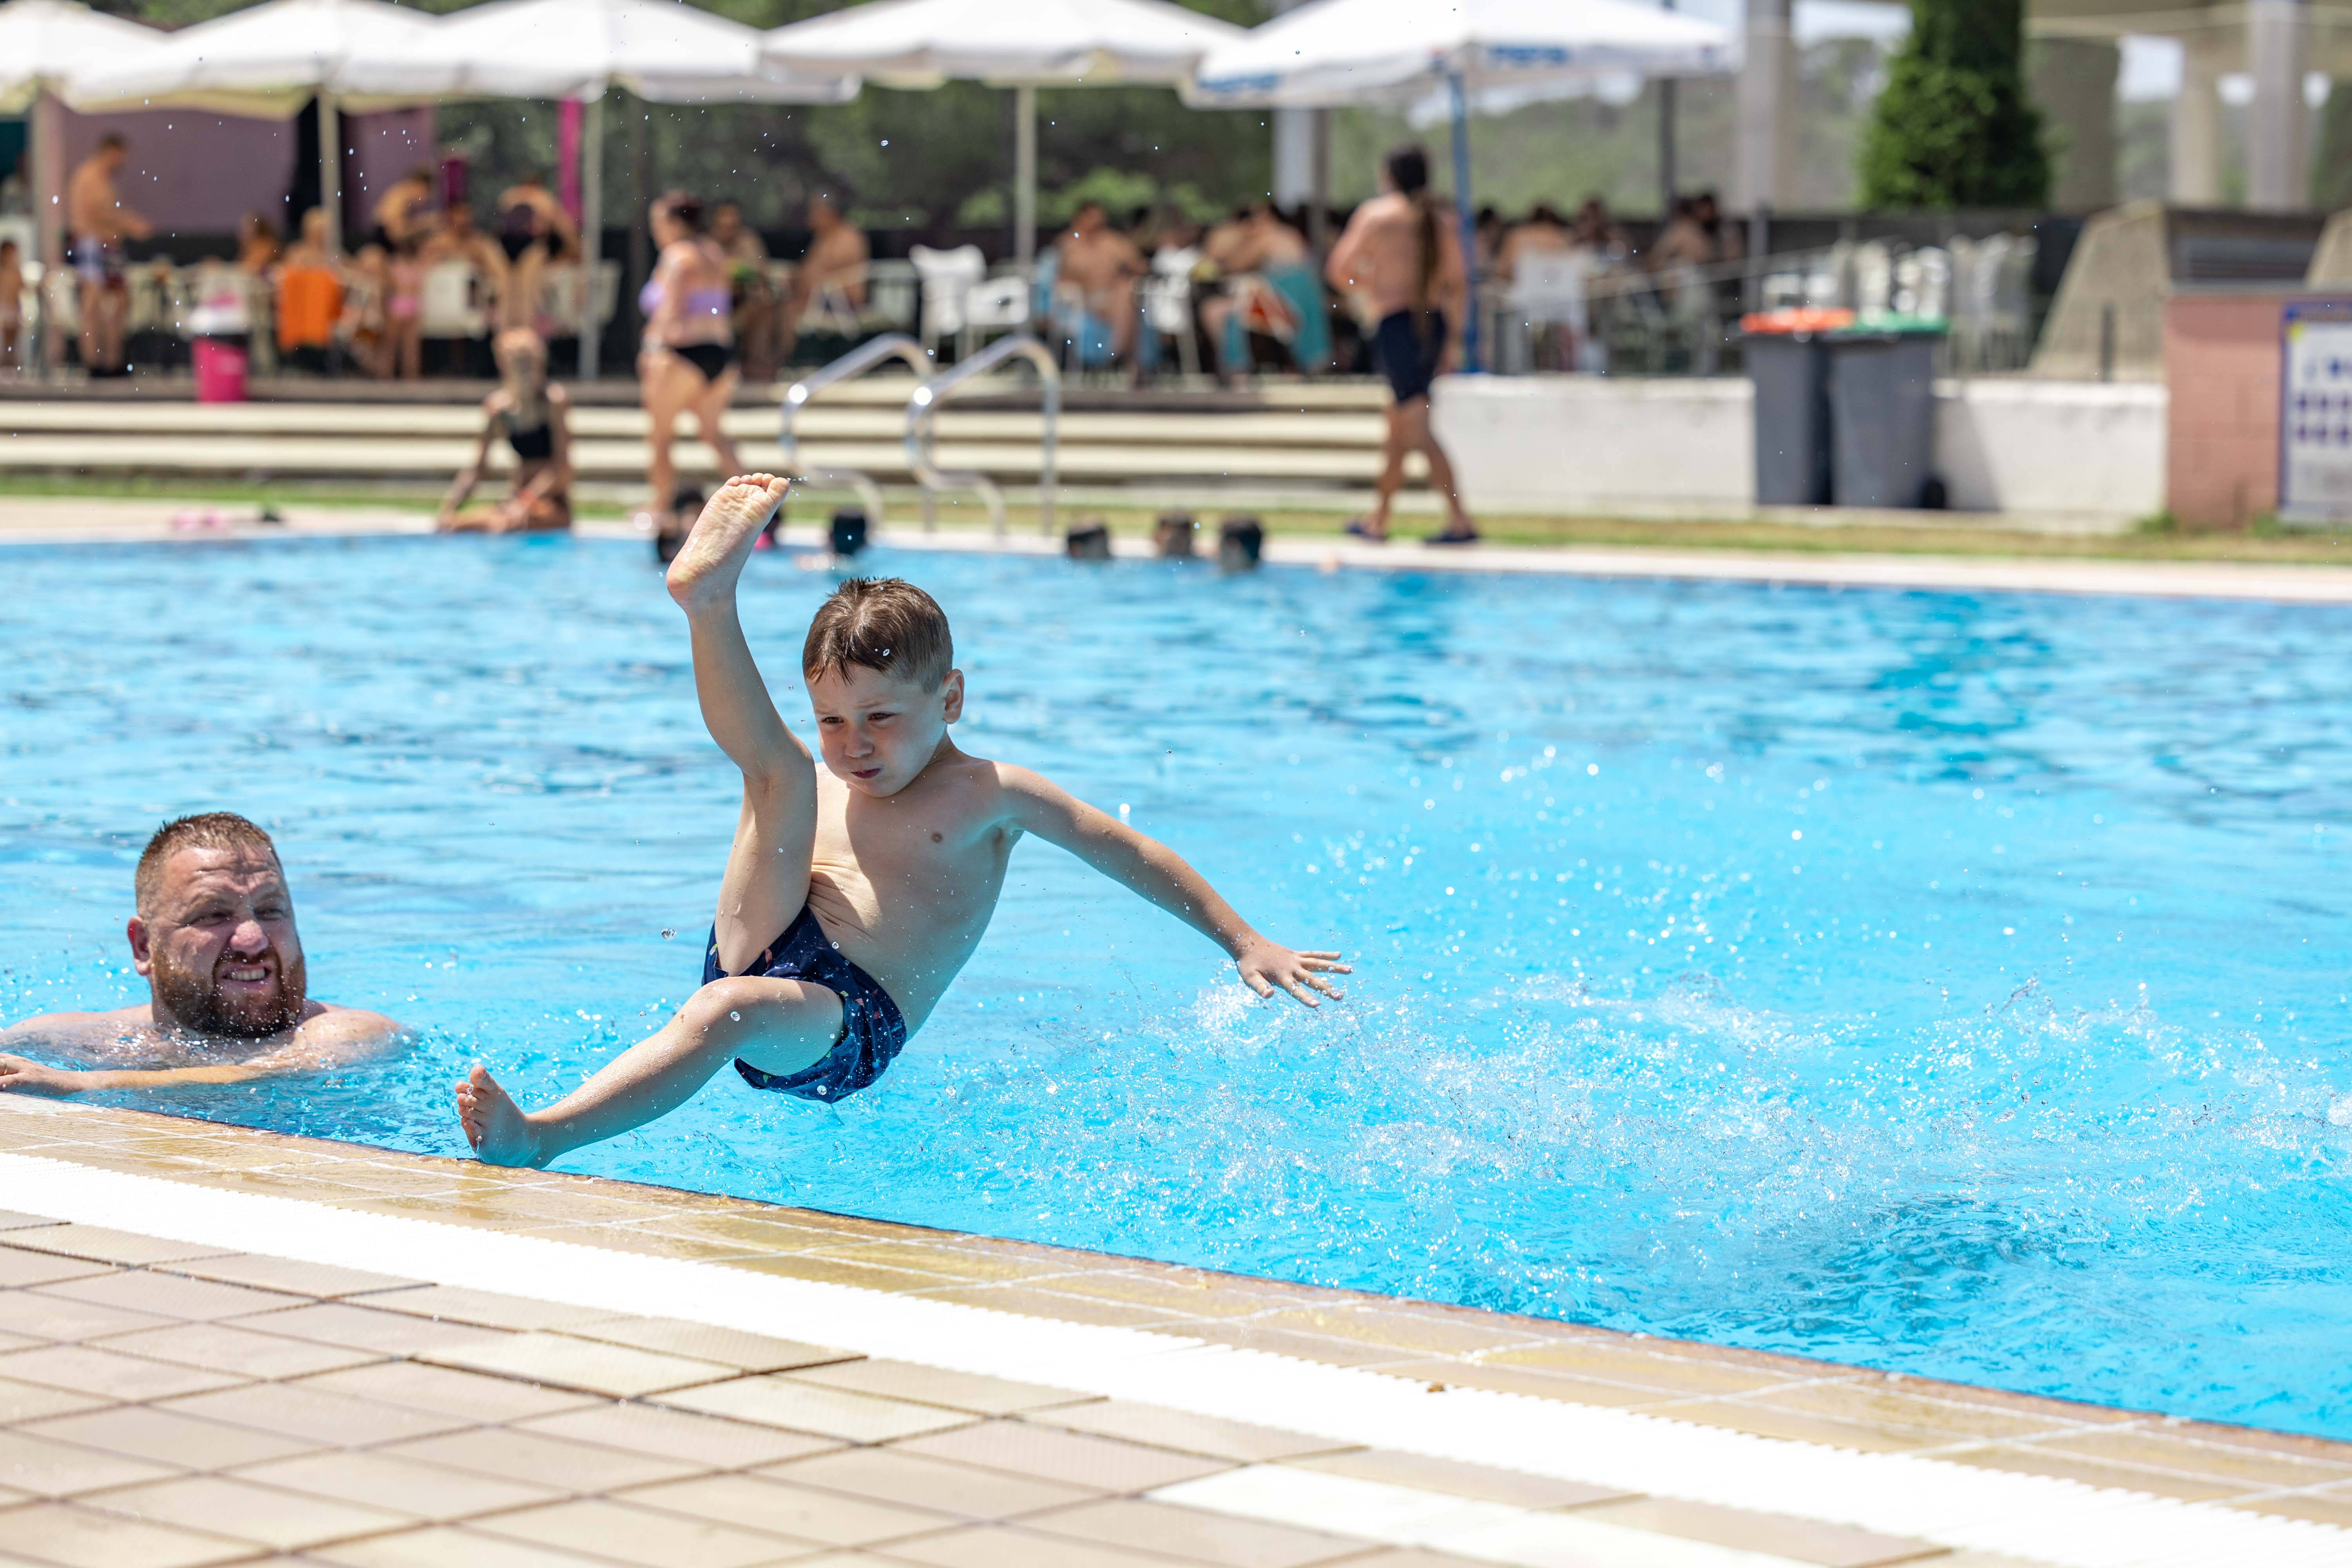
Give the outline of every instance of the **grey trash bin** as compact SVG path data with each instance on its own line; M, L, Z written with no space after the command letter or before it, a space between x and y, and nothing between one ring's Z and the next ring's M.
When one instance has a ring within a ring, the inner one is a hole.
M1927 331L1840 331L1827 336L1832 465L1832 495L1839 506L1910 509L1928 505L1942 491L1934 470L1935 369L1943 334Z
M1827 347L1818 335L1808 332L1750 332L1740 340L1754 396L1755 492L1757 504L1768 506L1822 506L1832 500Z

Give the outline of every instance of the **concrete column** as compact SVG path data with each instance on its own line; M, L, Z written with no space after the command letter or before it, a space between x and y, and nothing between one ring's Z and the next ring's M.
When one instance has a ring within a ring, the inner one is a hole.
M2248 118L2247 166L2249 206L2259 211L2301 210L2308 202L2308 183L2305 170L2307 110L2303 89L2305 44L2304 10L2300 0L2250 0L2246 7L2246 65L2254 80L2254 98Z
M2059 151L2053 172L2052 202L2058 209L2073 212L2096 212L2116 205L2117 184L2116 89L2121 53L2116 44L2100 39L2043 38L2031 44L2029 76L2032 96L2044 116Z
M1733 205L1752 212L1761 207L1786 207L1793 200L1796 163L1796 55L1790 20L1791 0L1746 0L1743 61L1737 87L1738 147Z
M1271 197L1277 206L1286 208L1312 199L1315 185L1316 138L1316 111L1303 109L1277 109L1273 111L1273 170Z
M2224 66L2219 55L2200 36L2184 37L2184 69L2181 89L2171 111L2170 198L2177 205L2213 207L2221 202L2221 107L2217 89Z
M68 178L64 105L54 94L44 92L37 99L32 110L30 170L39 256L45 269L63 266L66 221L65 189Z

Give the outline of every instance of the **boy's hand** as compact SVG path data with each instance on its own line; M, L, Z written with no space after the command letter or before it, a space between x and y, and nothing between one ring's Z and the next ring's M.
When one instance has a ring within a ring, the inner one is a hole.
M1322 973L1351 973L1351 968L1339 962L1340 954L1335 952L1297 952L1261 938L1251 938L1234 957L1243 982L1262 997L1270 997L1277 985L1309 1008L1320 1005L1309 989L1338 1000L1343 994L1320 976Z

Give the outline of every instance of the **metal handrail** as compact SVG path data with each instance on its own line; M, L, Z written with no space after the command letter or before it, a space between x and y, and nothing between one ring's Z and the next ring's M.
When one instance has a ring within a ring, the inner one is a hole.
M894 332L869 341L791 385L783 395L779 444L782 468L789 476L798 461L795 423L797 413L822 392L894 359L905 362L920 377L934 368L931 355L912 336ZM860 496L872 528L878 530L885 522L882 490L871 477L857 469L825 469L821 477L845 482Z
M989 508L993 532L1000 539L1005 534L1006 516L1002 490L984 473L940 471L932 461L936 436L933 417L940 405L972 380L1014 357L1026 358L1038 371L1043 390L1043 426L1041 437L1040 531L1049 538L1053 532L1059 415L1061 397L1060 370L1052 353L1034 335L1020 333L1003 337L916 389L908 403L904 445L908 465L921 487L924 527L928 531L935 526L935 494L942 489L967 489L978 491Z

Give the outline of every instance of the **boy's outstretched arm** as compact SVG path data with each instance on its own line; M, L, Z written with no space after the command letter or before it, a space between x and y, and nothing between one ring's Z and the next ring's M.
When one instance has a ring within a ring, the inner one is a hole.
M775 709L743 634L736 604L737 583L760 532L786 493L786 480L756 473L731 479L712 495L667 574L668 591L688 616L697 694L707 729L744 777L743 801L719 902L716 927L720 961L728 973L738 973L795 918L805 902L816 819L815 781L812 755Z
M1197 870L1172 851L1026 769L999 765L1000 778L1013 804L1012 820L1022 828L1071 852L1095 868L1211 937L1232 956L1244 982L1263 997L1278 986L1309 1007L1318 1005L1314 991L1336 998L1342 994L1322 977L1325 973L1351 973L1336 952L1293 951L1261 935L1234 911Z

